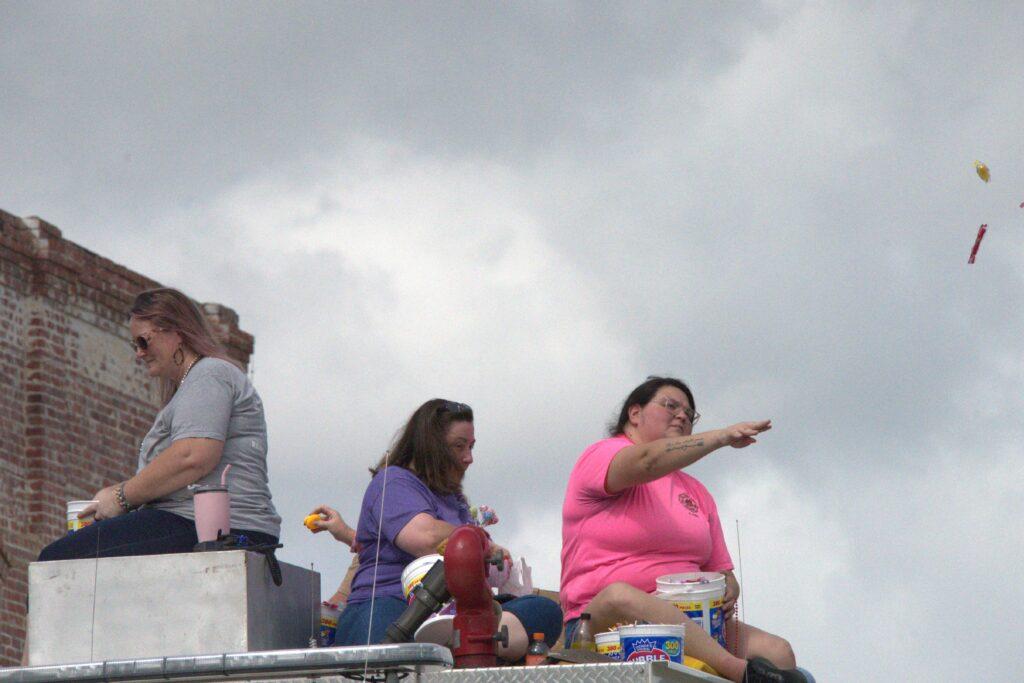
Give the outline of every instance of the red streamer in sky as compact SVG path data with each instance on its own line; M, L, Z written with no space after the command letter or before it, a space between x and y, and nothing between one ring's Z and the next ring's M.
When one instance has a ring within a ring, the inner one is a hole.
M976 256L983 238L987 229L987 224L982 224L979 229L977 236L969 257L968 264L974 264ZM1021 208L1024 208L1023 204Z

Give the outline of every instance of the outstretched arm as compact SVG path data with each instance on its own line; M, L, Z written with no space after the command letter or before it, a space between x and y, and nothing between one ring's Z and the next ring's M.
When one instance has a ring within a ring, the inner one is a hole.
M618 493L630 487L656 480L665 475L693 464L711 452L727 445L736 448L742 448L757 442L755 436L771 428L770 419L752 422L741 422L726 428L683 437L669 437L650 442L628 446L617 453L608 468L605 484L606 491L610 494Z
M326 505L322 504L314 508L310 514L320 515L320 519L314 519L310 524L310 529L314 534L323 531L328 531L338 541L346 544L354 550L355 538L355 529L348 525L336 510Z

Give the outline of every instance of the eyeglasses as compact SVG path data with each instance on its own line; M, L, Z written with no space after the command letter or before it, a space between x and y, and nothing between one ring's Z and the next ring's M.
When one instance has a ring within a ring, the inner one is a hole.
M155 331L148 336L139 335L129 342L130 346L132 347L133 351L137 352L140 350L144 352L148 350L153 334L160 330L153 330Z
M692 425L696 424L700 418L700 414L688 407L672 399L665 398L656 402L670 412L674 416L684 413Z
M466 404L445 400L443 400L443 404L440 408L440 412L449 412L454 414L471 413L472 409Z

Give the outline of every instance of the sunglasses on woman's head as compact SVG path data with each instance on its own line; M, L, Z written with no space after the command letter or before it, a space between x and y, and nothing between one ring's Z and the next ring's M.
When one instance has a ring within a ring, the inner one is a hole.
M445 400L444 400L440 410L443 412L449 412L454 414L471 413L471 408L466 404Z

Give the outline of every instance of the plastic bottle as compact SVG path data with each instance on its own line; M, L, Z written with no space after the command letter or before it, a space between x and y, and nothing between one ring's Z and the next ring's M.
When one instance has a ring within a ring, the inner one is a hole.
M549 652L549 648L544 640L544 633L537 632L533 634L533 638L525 657L525 666L535 666L544 664Z
M592 630L591 617L590 613L582 613L580 617L574 638L570 649L588 650L586 651L596 652L596 644Z

